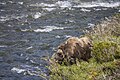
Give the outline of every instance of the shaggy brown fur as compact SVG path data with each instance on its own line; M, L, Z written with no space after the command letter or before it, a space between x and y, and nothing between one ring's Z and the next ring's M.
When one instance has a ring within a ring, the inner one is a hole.
M70 64L72 64L76 63L76 59L78 59L80 62L81 59L87 61L91 56L91 49L92 45L91 40L87 37L77 38L79 37L71 37L67 39L64 43L60 44L60 46L58 46L58 50L57 51L53 56L54 60L60 64L65 60Z

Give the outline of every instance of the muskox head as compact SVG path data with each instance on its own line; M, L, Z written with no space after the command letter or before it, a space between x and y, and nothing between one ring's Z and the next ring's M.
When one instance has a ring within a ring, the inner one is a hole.
M91 49L92 45L91 44L91 40L89 38L85 37L80 38L74 37L70 37L72 38L68 38L64 43L60 44L60 46L58 46L58 51L57 49L56 53L54 53L52 57L54 60L56 62L60 64L62 64L62 62L66 61L71 64L72 64L76 63L76 59L81 60L79 59L88 60L90 58L91 54Z
M56 52L52 55L52 59L56 62L60 64L62 64L63 60L64 60L65 56L64 50L65 44L60 44L62 45L58 46L58 48Z

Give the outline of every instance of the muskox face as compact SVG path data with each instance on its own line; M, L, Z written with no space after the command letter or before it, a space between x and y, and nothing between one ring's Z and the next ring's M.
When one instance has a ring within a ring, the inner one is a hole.
M54 54L52 57L54 60L56 62L60 64L65 63L66 65L66 61L68 65L68 63L72 64L70 63L75 63L74 56L73 57L74 53L76 44L76 42L72 41L74 42L69 41L71 42L67 41L65 42L64 43L59 45L58 48L57 52L55 53Z
M62 64L62 63L64 59L64 55L62 50L60 49L58 49L56 53L53 53L55 54L51 57L55 60L54 61L60 64Z

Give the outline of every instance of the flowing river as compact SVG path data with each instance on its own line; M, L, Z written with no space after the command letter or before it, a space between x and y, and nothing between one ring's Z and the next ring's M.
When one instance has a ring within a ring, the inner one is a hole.
M43 80L45 79L39 75L44 74L44 76L49 76L48 71L46 67L48 65L47 62L42 59L46 56L51 56L58 45L68 38L68 37L75 36L79 37L79 36L84 34L84 31L88 29L103 20L112 15L116 13L120 13L120 1L118 0L0 0L0 80Z

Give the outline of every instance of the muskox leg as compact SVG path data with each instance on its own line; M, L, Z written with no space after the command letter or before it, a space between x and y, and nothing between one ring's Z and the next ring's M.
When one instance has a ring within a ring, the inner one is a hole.
M72 64L76 64L76 58L70 58L70 62L71 66Z
M64 63L65 65L69 65L76 64L76 58L70 56L66 56L68 57L64 58Z

